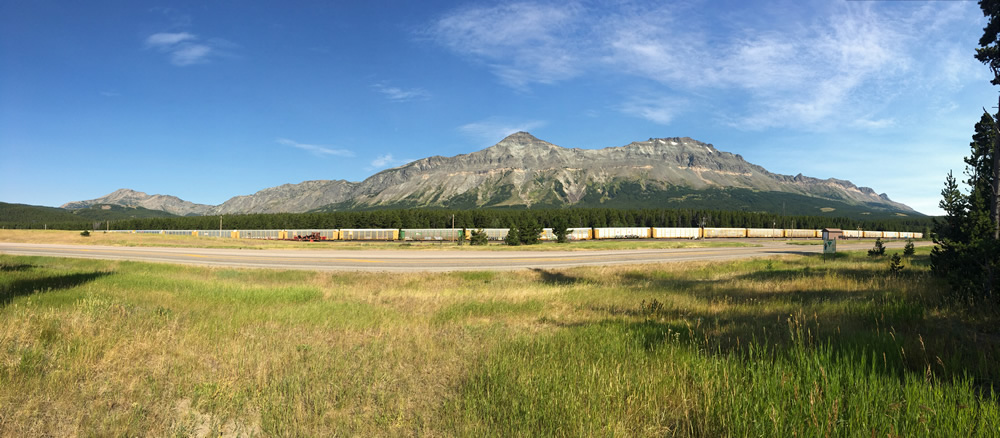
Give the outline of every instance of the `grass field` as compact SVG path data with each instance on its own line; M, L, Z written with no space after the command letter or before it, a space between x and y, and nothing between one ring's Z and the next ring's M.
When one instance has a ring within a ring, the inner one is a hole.
M922 247L899 276L887 276L887 259L872 260L860 254L842 254L833 259L802 256L734 262L442 274L319 273L299 271L211 269L128 262L0 256L0 436L90 435L167 436L375 435L486 436L997 436L1000 432L1000 407L993 391L1000 375L1000 331L995 313L969 317L956 312L940 295L942 287L928 275L927 250Z
M330 249L347 250L380 249L391 250L395 249L489 251L556 251L628 249L655 249L760 246L753 243L728 240L607 240L577 241L565 244L546 242L536 245L507 246L498 241L485 246L458 245L453 242L418 241L414 242L378 242L340 241L316 242L274 241L255 239L238 239L146 234L108 233L97 231L85 237L77 231L45 230L0 230L0 242L122 246L137 247L187 247L241 249Z

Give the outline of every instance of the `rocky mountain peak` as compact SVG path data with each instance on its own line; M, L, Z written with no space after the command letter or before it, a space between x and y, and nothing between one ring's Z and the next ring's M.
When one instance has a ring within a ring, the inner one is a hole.
M159 210L182 216L187 215L197 215L206 214L213 206L197 204L182 200L174 196L156 194L152 195L125 188L121 188L103 197L91 200L66 203L60 208L73 209L86 208L95 205L106 204L119 205L129 207L141 207L151 210Z

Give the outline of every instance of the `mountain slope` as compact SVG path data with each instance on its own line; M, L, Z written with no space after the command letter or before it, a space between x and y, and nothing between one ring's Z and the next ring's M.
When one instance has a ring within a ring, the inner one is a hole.
M109 203L165 210L175 214L224 214L328 211L388 208L529 208L573 206L634 208L641 207L697 208L763 211L797 214L844 216L880 215L921 215L907 206L847 181L775 174L734 154L717 150L714 146L688 138L660 138L597 150L561 147L538 139L526 132L518 132L483 150L452 157L433 156L375 174L361 182L338 180L309 181L268 188L253 194L235 197L216 207L194 204L174 198L122 189L103 198L67 204L63 207Z
M139 207L150 210L158 210L181 216L192 215L203 215L210 212L213 206L201 204L197 204L182 200L174 196L162 195L152 195L128 189L120 189L103 197L91 200L66 203L60 208L72 210L85 208L97 205L115 205L129 207Z
M700 191L717 195L722 190L740 190L758 194L756 198L766 198L765 193L781 193L798 196L787 199L818 198L813 204L829 203L829 211L843 210L847 205L862 210L920 215L903 204L894 202L866 187L858 187L848 181L775 174L748 162L738 155L720 151L710 145L687 138L652 139L623 146L594 150L563 148L538 139L527 133L519 132L484 150L454 157L430 157L378 173L359 184L354 195L343 202L325 209L387 207L521 207L570 205L585 206L609 206L608 202L622 196L640 199L682 199ZM752 204L731 207L758 210ZM821 207L815 207L813 214L822 213Z

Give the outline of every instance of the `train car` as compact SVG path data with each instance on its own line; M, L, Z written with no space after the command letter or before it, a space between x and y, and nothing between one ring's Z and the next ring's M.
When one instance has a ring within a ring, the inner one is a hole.
M784 229L784 238L814 238L821 237L821 230L797 229Z
M697 239L702 237L701 228L660 228L654 227L652 230L652 237L656 239Z
M752 238L780 238L784 237L784 229L769 229L747 228L747 237Z
M703 228L703 238L740 238L747 237L747 228Z
M594 239L643 239L650 238L651 234L651 228L643 227L607 227L603 228L594 228Z
M283 238L283 230L238 230L240 238L247 239L279 240Z
M509 232L509 228L483 228L482 231L486 234L489 241L500 241L504 240L507 236Z
M588 240L592 239L593 232L591 228L567 228L567 237L569 241L584 240ZM557 239L551 228L543 228L543 231L540 237L540 240L547 241L556 241Z
M339 229L339 240L376 240L387 241L398 240L399 236L399 229Z
M161 234L168 235L175 235L190 236L194 235L194 231L190 230L163 230L162 229Z
M462 229L401 229L399 233L399 240L410 241L456 241L465 239Z
M219 230L197 230L197 237L211 237L220 238L225 237L229 238L233 237L232 235L232 231L226 230L227 231Z
M896 239L900 238L900 234L899 232L891 231L883 231L883 235L882 238L889 239Z
M847 229L843 230L843 237L846 238L862 238L863 234L861 230L845 230Z
M863 230L862 234L864 238L881 238L884 232L880 231L875 231Z
M290 230L281 230L277 235L277 239L288 240L297 240L313 238L317 237L321 240L340 240L340 230L334 229L294 229Z

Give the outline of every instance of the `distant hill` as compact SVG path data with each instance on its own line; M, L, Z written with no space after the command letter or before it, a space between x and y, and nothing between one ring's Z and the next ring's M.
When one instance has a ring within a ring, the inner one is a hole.
M174 196L164 195L152 195L128 189L120 189L112 193L93 200L71 202L60 206L64 209L76 210L103 205L114 205L146 210L156 210L163 211L175 216L196 215L204 215L211 210L212 206L201 204L197 204L182 200Z
M87 220L75 215L71 212L60 208L20 204L6 203L0 202L0 224L41 224L70 223L82 223Z
M755 211L788 214L866 218L924 215L867 187L858 187L849 181L774 174L731 153L717 150L714 146L688 138L660 138L597 150L559 147L524 132L512 134L493 146L476 152L451 157L433 156L378 173L361 182L318 180L267 188L251 195L237 196L215 207L190 203L171 196L153 195L123 189L102 198L64 205L70 207L106 203L162 209L175 214L213 214L284 213L408 208L449 208L453 209L599 207L626 208L677 208Z
M60 224L80 224L80 226L90 226L95 222L158 217L175 217L177 216L163 211L146 209L141 207L127 207L116 205L95 205L84 208L69 210L62 208L6 203L0 202L0 224L12 226L16 225L21 226L33 224L42 226Z

